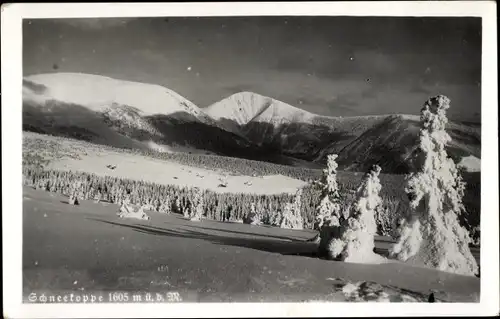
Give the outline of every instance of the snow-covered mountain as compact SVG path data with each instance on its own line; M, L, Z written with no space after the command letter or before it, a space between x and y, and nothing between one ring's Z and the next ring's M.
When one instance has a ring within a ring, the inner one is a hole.
M389 115L346 117L330 117L317 115L272 98L249 92L237 93L206 108L202 109L172 90L158 85L124 81L96 75L73 73L54 73L29 76L23 79L23 129L40 133L66 136L119 147L152 149L162 149L166 146L184 146L222 155L255 159L285 164L317 166L323 162L328 154L335 153L339 155L338 161L340 169L364 171L373 163L378 163L386 173L405 173L410 169L412 157L418 147L419 117L415 115ZM480 157L481 141L481 127L449 122L447 130L452 139L447 152L457 161L468 156Z
M276 126L286 123L298 122L302 122L306 123L311 122L316 115L272 98L264 96L251 92L242 92L231 95L227 98L213 104L203 110L214 119L219 120L225 119L233 121L240 125L245 125L251 122L261 122L270 123Z
M311 162L323 162L328 154L334 153L339 154L338 162L342 169L363 171L378 162L385 172L405 173L411 168L411 159L418 147L419 115L394 114L371 116L339 117L322 116L305 111L280 101L251 92L241 92L224 99L203 110L227 130L237 133L261 148L280 152L284 155ZM480 156L480 128L457 123L449 122L448 127L449 133L453 139L449 146L449 154L458 160L465 155Z
M32 99L36 101L51 100L56 100L64 103L81 105L93 111L102 111L112 105L124 105L135 107L141 116L158 114L167 115L179 112L184 112L192 115L202 121L208 117L199 108L190 101L173 91L158 85L113 79L105 76L77 73L52 73L28 76L24 78L23 93L24 99Z
M173 91L158 85L119 80L103 76L77 73L53 73L28 76L23 79L23 128L27 130L56 135L62 135L120 147L143 148L147 149L156 144L161 149L162 145L177 145L191 147L221 154L235 155L251 151L251 145L244 139L223 129L210 117L190 101Z

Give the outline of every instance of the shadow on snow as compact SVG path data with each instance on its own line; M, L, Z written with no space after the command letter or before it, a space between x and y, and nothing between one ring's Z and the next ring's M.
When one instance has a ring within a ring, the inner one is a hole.
M131 229L137 232L159 236L175 237L205 240L213 244L248 248L273 253L278 253L284 255L294 255L308 257L317 257L316 248L317 246L313 243L286 237L263 234L259 234L214 228L185 225L177 225L180 230L167 229L154 226L139 224L131 224L116 222L102 219L88 218L91 220ZM226 233L238 235L255 236L255 238L244 238L225 235L212 234L196 230L201 229L209 231L216 231L222 233ZM257 237L267 237L263 239ZM287 239L288 242L282 241Z

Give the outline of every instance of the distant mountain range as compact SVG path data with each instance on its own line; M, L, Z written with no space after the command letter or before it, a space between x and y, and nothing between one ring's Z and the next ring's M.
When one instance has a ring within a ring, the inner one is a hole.
M337 153L340 169L364 172L371 164L378 163L386 173L406 173L412 166L412 158L418 147L419 117L412 115L389 115L346 117L327 117L314 114L275 99L250 92L240 92L203 109L178 94L162 86L118 80L102 76L74 73L53 73L30 76L23 78L23 129L46 134L62 135L117 147L140 148L146 149L164 145L178 145L221 155L254 159L290 165L321 167L329 153ZM479 124L449 122L448 131L453 140L447 150L457 163L464 157L471 156L480 159L481 139Z

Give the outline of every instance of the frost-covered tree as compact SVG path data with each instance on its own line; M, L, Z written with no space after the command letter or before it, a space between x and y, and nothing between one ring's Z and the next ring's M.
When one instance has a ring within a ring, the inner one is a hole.
M173 208L174 209L176 213L181 213L181 205L180 198L177 196L174 201Z
M243 221L246 224L256 225L260 225L262 223L261 221L261 217L258 213L256 207L256 205L253 201L250 205L250 211L244 216Z
M281 222L283 218L283 214L281 210L279 209L277 209L274 214L271 214L269 219L269 223L273 226L277 226L279 227L281 226Z
M301 203L302 189L299 189L296 193L293 203L286 203L281 222L280 226L281 228L298 229L303 229L303 219L301 213Z
M301 216L302 198L302 189L298 189L296 193L294 198L293 207L294 211L297 216Z
M71 205L79 205L80 203L80 201L83 197L82 193L81 195L82 182L80 181L75 181L71 184L70 188L70 192L68 202Z
M382 201L380 195L381 186L379 176L381 169L378 165L374 165L365 175L362 180L360 185L357 189L354 204L350 206L349 218L343 220L338 230L338 237L332 236L329 241L324 240L320 243L327 246L328 256L333 259L337 259L348 262L359 262L367 263L380 261L381 257L377 255L373 252L374 246L374 239L377 229L375 218L375 211Z
M167 196L164 200L160 205L158 210L160 213L169 214L171 213L172 204L170 199L171 198Z
M189 204L185 204L187 205L184 205L182 209L182 213L185 218L190 218L192 209L192 206Z
M478 266L469 249L470 238L466 229L459 224L458 216L465 211L462 201L465 185L453 161L447 154L445 147L451 139L445 130L447 122L446 111L449 107L450 100L446 96L439 95L428 100L421 111L420 152L417 161L417 171L408 176L406 190L410 199L411 214L403 220L399 233L399 239L390 252L391 256L404 261L411 260L416 263L435 268L444 271L467 275L475 275L478 271Z
M263 222L265 218L265 211L263 203L259 201L259 202L256 203L256 205L255 209L256 215L255 219L258 224L263 224Z
M291 222L293 211L293 205L290 203L285 203L285 205L283 209L282 216L280 224L281 229L282 228L291 228Z
M385 197L382 203L376 210L375 217L377 225L377 233L384 236L388 236L392 238L397 238L397 232L398 224L400 221L400 213L401 201L395 198Z
M90 187L88 191L84 193L86 194L84 195L86 200L89 200L91 197L92 199L95 192L95 189L92 187Z
M315 183L321 187L321 199L315 211L315 220L314 229L321 229L326 220L330 224L335 225L339 225L340 221L340 195L338 191L337 176L337 168L338 166L335 160L339 156L335 154L332 154L327 156L327 166L323 171L320 181Z
M191 209L189 213L189 219L192 221L200 221L203 215L204 203L203 193L201 189L197 187L194 190Z

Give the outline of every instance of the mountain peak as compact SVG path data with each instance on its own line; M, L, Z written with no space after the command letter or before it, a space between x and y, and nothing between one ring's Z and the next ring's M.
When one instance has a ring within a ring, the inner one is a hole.
M215 119L218 120L224 119L233 121L240 125L245 125L253 121L271 123L276 125L282 123L288 123L297 121L302 122L310 122L316 115L301 109L297 108L286 103L257 93L247 91L243 91L232 95L222 100L211 105L205 109L205 112Z

